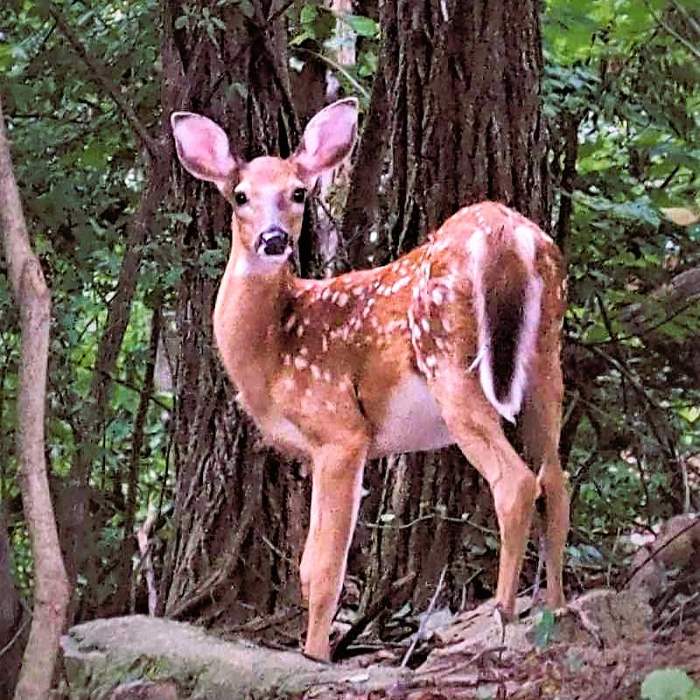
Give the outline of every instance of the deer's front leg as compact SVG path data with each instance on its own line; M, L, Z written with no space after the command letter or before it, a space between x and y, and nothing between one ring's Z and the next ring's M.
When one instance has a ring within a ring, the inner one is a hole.
M347 555L359 508L363 470L368 448L366 436L354 435L340 443L323 447L314 455L312 481L312 500L310 528L301 564L302 591L308 600L309 620L305 651L307 655L327 661L330 655L329 638L331 624L335 614L346 568Z

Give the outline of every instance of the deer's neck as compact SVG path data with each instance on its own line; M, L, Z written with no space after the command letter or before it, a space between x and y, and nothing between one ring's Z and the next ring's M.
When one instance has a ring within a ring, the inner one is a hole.
M263 418L269 404L269 387L275 371L279 367L280 349L280 323L283 312L289 302L292 276L287 266L272 272L249 263L245 253L234 249L229 260L218 292L214 313L214 332L217 345L227 372L241 395L241 399L255 418Z

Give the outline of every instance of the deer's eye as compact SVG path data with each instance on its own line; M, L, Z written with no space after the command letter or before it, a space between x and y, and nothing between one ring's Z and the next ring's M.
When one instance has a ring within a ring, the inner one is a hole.
M306 195L306 190L303 188L296 188L293 192L292 197L292 201L299 204L304 203Z
M248 198L246 194L241 191L237 191L239 192L235 192L234 197L236 204L240 206L244 205L248 202Z

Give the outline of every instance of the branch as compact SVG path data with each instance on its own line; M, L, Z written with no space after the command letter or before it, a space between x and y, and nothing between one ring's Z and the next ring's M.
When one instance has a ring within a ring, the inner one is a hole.
M51 314L51 298L39 261L32 250L12 165L0 101L0 215L9 275L15 299L20 309L21 343L20 385L17 399L18 451L20 462L20 486L25 517L30 537L35 570L34 607L31 628L15 693L16 700L38 700L49 696L62 628L65 620L70 595L66 573L61 553L46 469L44 427L47 371Z
M57 7L52 2L48 9L49 13L54 19L58 27L73 49L88 67L96 81L101 84L121 111L151 156L155 156L157 151L157 145L145 126L138 117L129 103L123 96L117 85L112 81L105 66L95 58L91 56L81 42L78 36L67 22Z
M665 21L662 16L656 13L647 0L645 0L645 4L651 15L662 28L669 34L682 43L685 48L697 59L700 59L700 50L687 39L680 34L667 23Z

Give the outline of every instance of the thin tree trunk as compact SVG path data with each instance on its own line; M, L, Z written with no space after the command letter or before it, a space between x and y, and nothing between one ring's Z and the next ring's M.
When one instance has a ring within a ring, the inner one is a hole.
M55 518L49 490L44 453L44 432L46 385L51 307L50 293L44 279L39 261L33 253L27 232L18 189L14 177L2 110L0 102L0 220L2 224L5 250L13 292L20 308L21 342L21 358L18 400L18 452L20 459L20 485L34 562L34 600L32 625L15 694L16 700L45 699L50 690L61 631L64 623L70 592L59 544Z
M98 86L113 99L141 142L146 160L146 183L136 211L128 226L127 240L114 295L109 306L105 328L99 342L89 395L79 415L76 440L80 445L68 480L62 484L60 498L67 506L61 510L60 534L70 581L74 584L80 572L89 580L78 612L78 600L73 601L69 617L101 614L98 600L100 568L96 548L97 528L92 520L90 478L99 442L108 413L114 372L131 313L131 304L137 288L144 244L152 231L156 215L167 193L170 182L170 168L173 146L169 130L168 114L174 109L179 88L177 67L173 63L172 34L164 32L160 51L164 68L161 93L161 103L165 114L155 137L151 135L109 76L109 72L99 58L91 55L55 5L51 4L49 10L72 49L90 69ZM124 532L125 539L131 540L134 533ZM124 601L128 604L128 593Z

